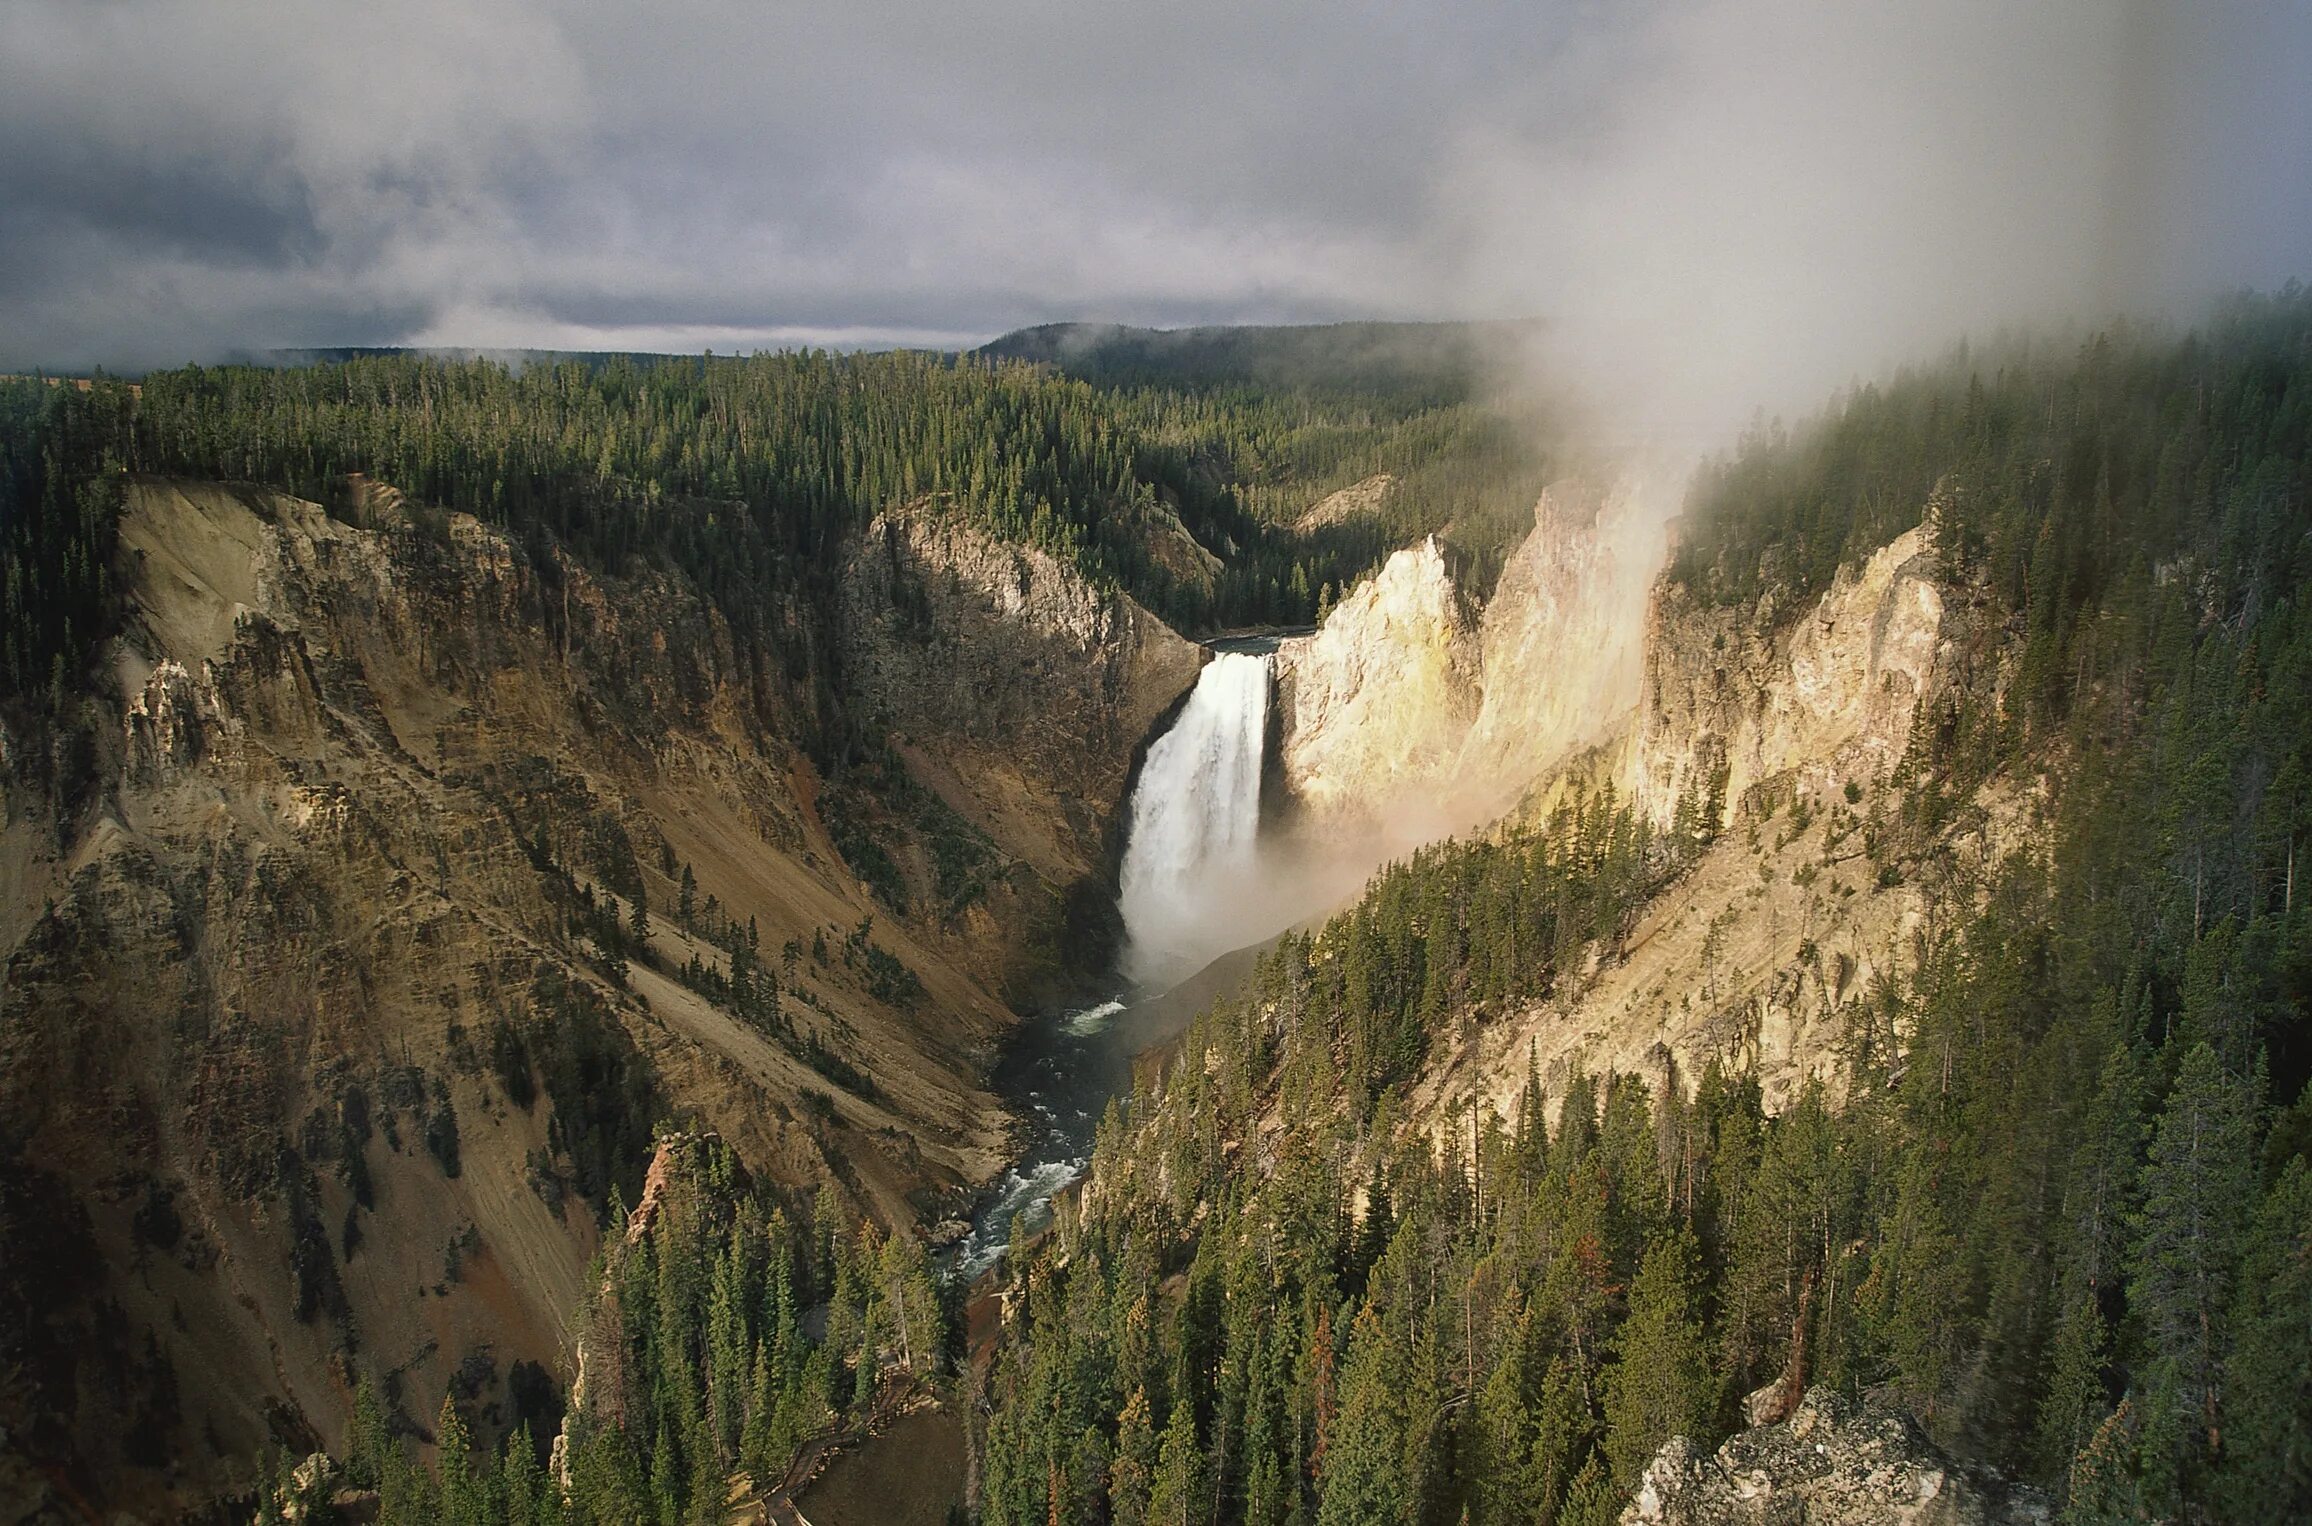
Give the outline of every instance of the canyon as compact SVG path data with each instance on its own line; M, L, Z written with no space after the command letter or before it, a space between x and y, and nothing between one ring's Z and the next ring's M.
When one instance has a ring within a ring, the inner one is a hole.
M1841 1086L1839 1047L1849 1006L1903 971L1930 902L1925 886L1884 883L1864 847L1900 802L1915 727L1961 693L2000 682L1968 609L1949 606L1919 528L1899 534L1799 610L1704 608L1658 572L1666 527L1636 480L1559 482L1536 507L1536 522L1481 608L1456 587L1434 542L1397 552L1311 635L1284 640L1276 652L1281 853L1319 856L1352 841L1372 864L1443 834L1538 829L1571 800L1624 800L1656 831L1708 838L1693 867L1546 1003L1497 1016L1435 1063L1421 1092L1427 1108L1465 1107L1473 1090L1506 1118L1532 1064L1554 1096L1576 1069L1631 1073L1689 1087L1713 1058L1760 1079L1770 1106L1779 1107L1809 1081ZM2027 843L2045 796L2008 784L1984 790L1947 835L1951 850L1979 869Z
M158 478L131 487L120 534L130 621L108 658L116 686L91 789L67 801L21 742L8 755L5 1099L16 1126L13 1222L41 1221L73 1279L33 1392L112 1392L135 1421L124 1435L92 1401L55 1443L146 1469L152 1433L212 1438L124 1498L189 1500L234 1486L236 1456L340 1446L356 1351L411 1394L449 1385L501 1432L530 1420L572 1353L599 1210L615 1216L657 1121L679 1116L722 1137L763 1176L901 1230L951 1237L979 1188L1015 1163L1021 1135L987 1077L1023 1009L1059 1010L1084 1047L1163 1039L1084 1001L1112 964L1149 996L1235 949L1329 914L1381 863L1444 835L1531 832L1581 801L1626 800L1652 830L1699 840L1693 864L1549 996L1445 1033L1409 1098L1412 1118L1449 1131L1473 1098L1506 1118L1530 1074L1557 1098L1573 1075L1622 1072L1685 1091L1712 1060L1757 1076L1770 1112L1811 1082L1839 1090L1846 1031L1869 991L1901 975L1930 900L1922 887L1883 881L1862 846L1900 792L1914 732L1973 672L1968 610L1948 606L1918 529L1900 535L1799 610L1703 608L1657 573L1668 530L1642 484L1556 483L1486 598L1458 587L1434 538L1396 551L1308 633L1206 649L1040 551L997 542L922 505L877 515L842 558L828 663L888 760L871 784L821 770L803 733L764 725L760 668L696 591L669 574L610 580L533 554L464 515L428 520L376 483L343 515L277 493ZM1091 1111L984 1212L965 1263L992 1265L1014 1207L1035 1208L1083 1169ZM2035 800L1987 789L1947 839L1981 863L2023 842ZM698 988L755 960L782 971L781 1020L749 1023ZM647 928L620 958L585 919Z
M155 477L125 491L118 570L128 611L92 706L93 756L56 757L37 735L0 740L0 1114L8 1119L6 1228L38 1320L0 1422L46 1451L88 1458L131 1509L160 1510L244 1486L252 1457L341 1446L357 1357L421 1423L445 1384L463 1392L487 1433L540 1415L561 1380L602 1213L636 1199L654 1125L676 1115L716 1131L765 1177L892 1226L951 1217L1009 1157L1009 1120L983 1078L1018 1004L1074 982L1111 947L1112 829L1136 743L1193 681L1202 654L1122 594L1098 592L1047 556L944 524L931 505L879 517L843 560L835 652L850 704L884 727L898 761L867 782L822 771L800 717L831 675L770 668L678 574L603 578L462 516L422 512L373 482L340 511L259 489ZM745 1021L720 999L743 965L775 976L774 1017ZM844 794L840 844L824 807Z

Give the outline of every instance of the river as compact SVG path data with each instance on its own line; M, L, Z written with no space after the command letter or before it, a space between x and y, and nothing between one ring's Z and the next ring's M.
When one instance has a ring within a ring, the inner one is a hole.
M1126 940L1113 996L1021 1024L995 1066L991 1084L1027 1125L1026 1149L1014 1166L982 1195L951 1265L968 1282L1001 1260L1015 1227L1031 1234L1049 1221L1051 1199L1082 1175L1109 1099L1131 1094L1135 1056L1176 1036L1198 1009L1226 992L1252 961L1243 945L1282 928L1249 931L1240 900L1257 881L1257 842L1274 636L1219 642L1172 726L1151 744L1134 787L1119 885Z

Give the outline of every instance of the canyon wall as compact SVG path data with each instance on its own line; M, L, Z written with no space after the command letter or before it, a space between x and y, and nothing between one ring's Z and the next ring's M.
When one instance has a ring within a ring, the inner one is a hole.
M1619 478L1608 481L1568 481L1553 485L1536 506L1534 528L1509 558L1481 619L1479 641L1484 701L1454 763L1457 788L1486 803L1490 817L1510 808L1540 779L1569 758L1622 734L1642 669L1649 595L1666 549L1667 519L1647 478Z
M1770 1111L1785 1107L1810 1080L1841 1094L1854 1046L1895 1043L1869 1001L1877 985L1910 969L1918 935L1941 903L1939 887L1885 874L1870 847L1897 831L1904 800L1919 781L1912 739L1965 689L1995 695L1998 674L1975 667L1986 638L1969 607L1939 582L1921 530L1912 530L1838 576L1830 588L1784 619L1767 602L1746 610L1705 607L1668 579L1657 584L1645 619L1638 700L1616 731L1541 779L1529 800L1553 802L1610 787L1657 831L1688 835L1691 864L1562 979L1552 997L1506 1013L1442 1051L1424 1087L1431 1108L1463 1107L1473 1090L1508 1117L1531 1064L1554 1093L1574 1068L1644 1074L1656 1084L1690 1088L1712 1061L1758 1076ZM1980 788L1936 830L1943 863L1979 869L2032 842L2047 801L2037 784Z
M1406 841L1491 822L1569 755L1621 735L1638 685L1643 614L1663 546L1663 520L1641 483L1567 480L1552 486L1536 504L1533 528L1508 558L1491 596L1473 617L1434 540L1396 553L1377 574L1345 597L1315 634L1284 641L1277 654L1282 775L1299 824L1322 833L1411 819L1418 824Z
M879 515L844 563L841 631L847 699L895 742L949 803L985 826L1005 850L1063 886L1101 870L1109 825L1121 807L1134 752L1163 713L1191 688L1206 653L1126 596L1096 591L1072 569L1033 547L1003 544L921 508Z
M1193 678L1199 653L1145 613L1040 559L934 526L891 519L853 550L836 620L794 599L763 612L783 648L753 647L682 577L639 566L613 578L365 483L341 513L261 490L148 479L128 485L117 569L128 619L73 727L0 741L0 1262L0 1301L25 1324L0 1422L35 1455L77 1456L112 1488L105 1507L164 1515L241 1486L260 1452L341 1446L355 1366L388 1376L386 1399L418 1428L454 1380L490 1441L555 1393L600 1216L635 1190L655 1122L689 1118L722 1134L755 1174L900 1226L945 1215L1008 1157L1004 1113L979 1080L1011 1018L1004 990L1054 963L1069 888L1094 869L1138 734ZM899 762L824 769L825 709L849 662L898 738ZM1049 716L1070 745L1025 745Z
M1274 671L1283 777L1296 811L1315 822L1362 822L1391 814L1446 781L1481 700L1475 634L1435 539L1394 553L1376 574L1342 598L1317 632L1283 641L1275 653Z
M1709 607L1657 572L1666 545L1643 485L1555 484L1480 615L1472 621L1433 544L1402 551L1339 606L1317 634L1285 642L1278 653L1281 766L1293 830L1320 839L1379 828L1397 852L1440 834L1534 825L1565 800L1610 789L1659 832L1688 834L1695 861L1607 945L1595 947L1550 1000L1502 1016L1434 1066L1425 1097L1436 1108L1481 1089L1507 1114L1531 1059L1560 1081L1574 1066L1642 1072L1688 1085L1713 1058L1758 1072L1771 1106L1782 1107L1809 1078L1840 1085L1841 1048L1873 983L1903 968L1932 902L1922 887L1883 881L1864 845L1887 828L1908 783L1899 771L1923 712L1967 675L1979 633L1940 582L1919 528L1845 570L1802 609ZM2024 842L2042 801L2012 790L1981 795L1947 830L1944 847L1967 862L1985 861Z
M1771 609L1700 608L1686 591L1665 582L1647 621L1641 686L1624 785L1641 809L1657 823L1669 823L1682 796L1699 791L1720 797L1722 819L1760 782L1784 778L1810 804L1829 803L1851 781L1866 786L1887 774L1907 747L1916 707L1930 685L1945 636L1944 600L1921 529L1912 529L1838 577L1828 591L1788 622L1776 622Z

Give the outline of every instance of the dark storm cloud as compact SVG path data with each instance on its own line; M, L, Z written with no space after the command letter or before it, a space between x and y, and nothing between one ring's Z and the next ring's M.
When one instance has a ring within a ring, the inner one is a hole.
M32 123L0 162L0 237L37 256L44 231L75 228L120 246L225 263L281 264L315 258L324 248L305 189L278 152L255 144L230 159L173 163L92 140L65 123Z
M1594 373L1602 391L1721 413L1770 350L1758 387L1772 398L1953 331L2076 304L2184 300L2214 282L2276 279L2305 266L2306 75L2304 6L2263 13L2086 3L1835 6L1823 0L1678 0L1616 5L1172 4L550 4L543 0L406 0L394 5L9 0L0 58L0 364L157 363L259 346L397 342L730 349L785 341L962 343L1020 323L1081 316L1156 323L1544 313L1559 321L1555 368ZM2142 219L2189 211L2193 230L2146 234Z

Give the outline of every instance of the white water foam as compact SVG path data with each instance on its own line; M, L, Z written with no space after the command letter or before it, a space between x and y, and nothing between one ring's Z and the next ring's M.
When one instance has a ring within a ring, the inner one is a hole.
M1080 1037L1093 1036L1106 1028L1116 1015L1125 1010L1125 1003L1117 999L1112 999L1070 1014L1061 1020L1061 1025L1068 1034Z
M960 1247L955 1270L967 1285L1008 1253L1012 1224L1017 1217L1023 1230L1032 1233L1049 1220L1051 1198L1071 1185L1084 1171L1087 1161L1081 1158L1043 1163L1009 1172L998 1197Z
M1131 826L1120 877L1120 908L1127 932L1123 972L1137 984L1152 988L1187 976L1211 958L1246 941L1226 911L1227 897L1214 897L1214 886L1249 879L1255 868L1271 662L1267 654L1223 653L1207 664L1179 718L1146 754L1132 801Z

